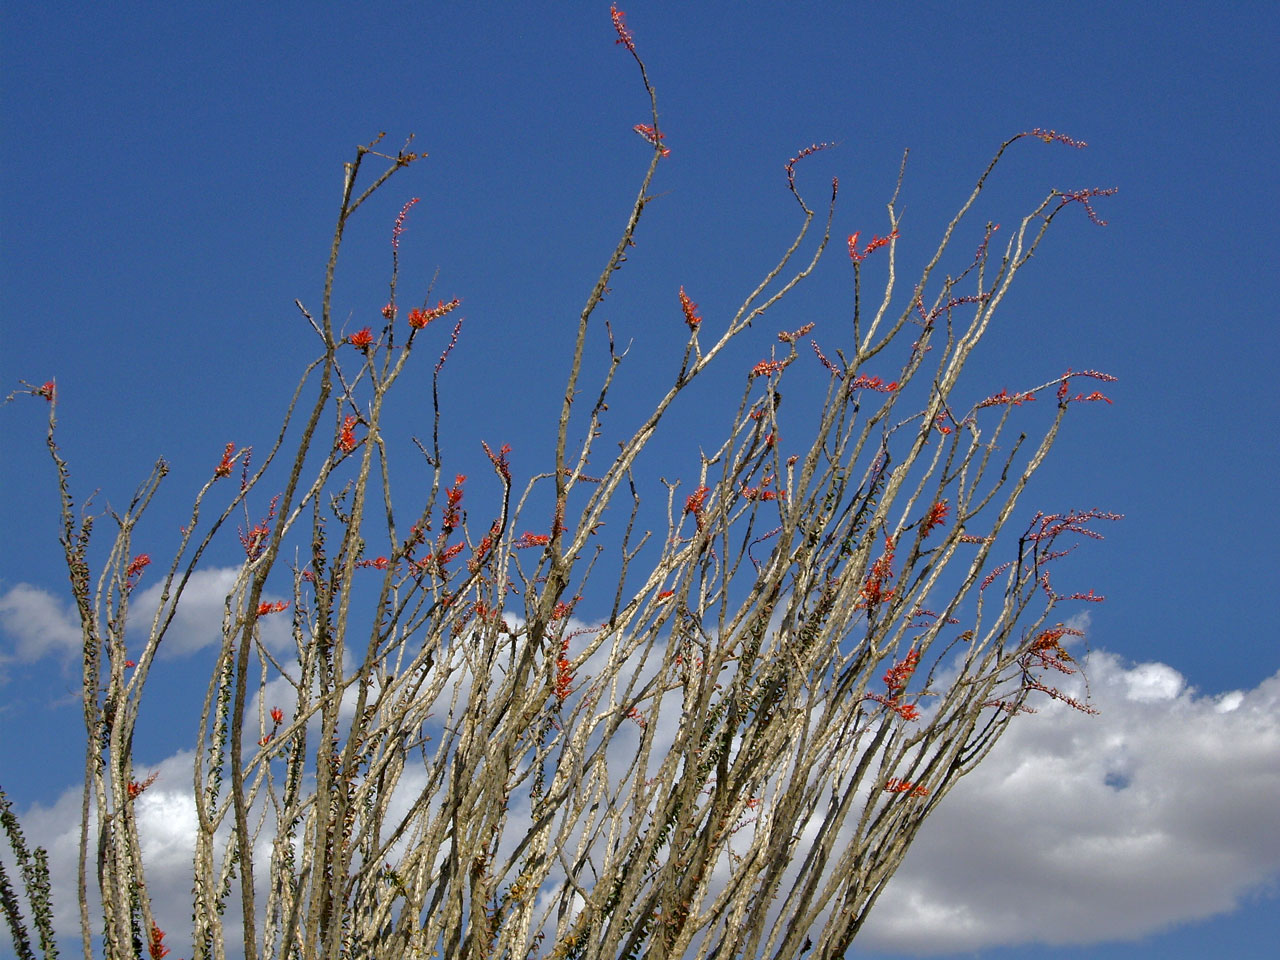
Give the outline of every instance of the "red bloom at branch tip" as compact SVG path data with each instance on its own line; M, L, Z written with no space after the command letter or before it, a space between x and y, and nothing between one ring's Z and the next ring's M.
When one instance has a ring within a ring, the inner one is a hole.
M171 950L162 943L166 933L153 922L151 926L148 945L148 949L151 960L162 960Z
M1111 196L1118 192L1118 188L1091 188L1061 193L1062 200L1059 205L1058 210L1072 202L1079 202L1084 208L1090 220L1098 226L1106 226L1108 222L1099 217L1089 201L1093 198Z
M365 349L372 345L373 339L370 327L365 327L359 331L350 335L347 339L350 344L360 349Z
M460 298L455 298L449 302L439 301L436 307L428 309L415 308L409 313L408 322L413 329L421 329L425 327L431 322L449 313L460 305Z
M394 320L397 313L397 309L395 305L389 302L381 309L381 313L384 318L388 320Z
M354 449L357 443L354 433L354 427L357 422L357 418L353 415L347 415L344 420L339 439L339 446L345 452L349 452Z
M270 716L274 724L279 724L283 721L284 715L280 707L273 707L270 711Z
M234 459L235 444L232 441L226 444L223 455L215 471L214 478L219 479L229 476Z
M404 206L397 217L394 224L392 234L392 247L393 251L397 251L400 237L404 230L404 223L410 209L421 199L416 197L409 200Z
M1001 405L1018 406L1024 403L1035 401L1034 393L1030 391L1011 394L1005 389L983 400L977 404L975 410L990 406Z
M691 331L696 331L703 319L697 313L698 307L686 294L682 285L678 294L685 321Z
M261 602L258 607L257 612L257 616L265 616L273 613L282 612L290 606L290 601L278 601L276 602Z
M698 518L703 510L706 494L710 492L710 488L703 486L699 486L694 492L686 498L685 513L692 513Z
M929 791L925 786L898 778L891 778L886 783L883 789L885 792L902 794L904 793L911 797L917 797L926 796Z
M898 239L899 233L895 230L885 237L873 236L872 240L859 252L857 246L860 230L854 233L848 237L848 250L851 261L856 264L860 263L873 251L887 245L893 240Z
M815 153L835 146L835 144L828 142L814 143L800 150L794 157L790 158L784 166L790 188L794 191L795 185L794 165L799 161Z
M1035 136L1046 143L1059 142L1080 149L1087 147L1087 142L1076 140L1065 134L1060 133L1054 130L1045 130L1038 127L1030 131L1025 132L1020 136Z
M906 687L920 660L920 653L912 647L904 659L893 664L887 671L883 679L890 697L896 698L901 696L905 691Z
M930 508L926 516L924 526L924 535L927 536L936 527L944 525L950 508L947 500L943 499L933 504Z
M665 135L658 131L653 126L644 124L636 124L633 129L645 140L659 149L662 157L666 157L670 156L670 149L661 143Z
M270 537L270 521L274 519L280 495L278 493L270 502L268 515L251 528L247 533L241 531L239 535L243 547L249 560L254 560L258 558Z
M613 25L618 36L615 43L624 45L631 53L635 54L636 50L632 33L625 24L625 12L618 9L615 5L611 5L610 13Z
M126 590L133 590L144 569L152 562L149 554L143 553L133 558L126 569Z
M455 558L465 548L465 543L460 542L446 548L438 555L437 560L438 564L442 566Z
M809 322L797 330L793 331L779 331L777 337L780 342L787 343L794 343L801 337L812 331L816 324L813 322Z
M865 389L886 393L895 391L898 386L896 381L885 383L877 376L869 376L861 374L850 382L848 387L850 391Z
M786 364L787 361L770 361L762 360L755 365L751 370L749 374L749 378L753 379L760 376L770 376L782 369Z
M486 454L501 477L507 481L512 480L508 458L511 448L509 444L503 444L496 455L486 442L482 441L482 446Z
M892 568L895 552L893 541L886 537L883 555L873 563L860 593L870 606L891 599L895 592L894 588L885 588L894 578Z
M56 396L56 383L52 379L42 384L39 389L33 392L37 395L42 397L52 404Z
M1070 595L1069 599L1076 600L1080 600L1090 602L1104 602L1105 596L1095 594L1092 588L1085 593L1077 593Z

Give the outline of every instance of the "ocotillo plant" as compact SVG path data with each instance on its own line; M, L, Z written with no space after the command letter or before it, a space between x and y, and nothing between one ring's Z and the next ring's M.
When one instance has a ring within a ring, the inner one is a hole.
M606 413L624 353L609 343L598 368L588 348L607 290L630 248L669 149L646 68L620 11L612 10L616 39L637 65L652 113L636 130L653 150L625 227L564 341L567 373L550 451L483 445L501 495L477 502L440 439L441 383L464 326L460 298L403 304L397 258L412 199L392 225L389 297L354 334L335 328L332 299L345 228L367 199L420 156L362 145L348 165L319 308L297 305L320 346L265 453L231 443L211 460L153 610L130 607L136 585L160 566L134 544L137 526L168 470L162 461L124 509L82 514L57 440L55 383L26 388L49 403L48 442L62 499L61 538L84 639L85 783L78 886L85 957L101 937L107 957L163 956L170 948L153 909L135 811L152 782L135 771L132 745L161 647L201 559L241 513L242 564L227 594L206 696L195 715L192 946L195 957L751 957L842 956L929 814L1038 695L1090 709L1054 686L1051 676L1075 671L1058 614L1066 600L1098 601L1093 591L1058 590L1050 574L1069 540L1114 517L1095 509L1038 514L1019 525L1014 511L1072 409L1107 397L1072 382L1114 379L1090 369L974 400L961 377L1011 288L1061 213L1110 191L1051 192L1010 230L968 229L968 217L1005 152L1026 141L1084 146L1057 131L1029 130L1003 143L907 288L898 282L900 175L882 235L846 239L852 297L825 343L809 339L814 324L783 332L742 377L736 412L686 483L642 491L633 469L659 431L678 431L677 401L817 268L829 245L839 183L812 207L801 190L802 161L826 145L804 147L784 167L799 229L732 316L703 316L696 278L680 278L656 300L684 341L683 358L634 428L619 432ZM410 369L431 375L434 426L408 465L385 424L400 379ZM826 385L802 442L778 439L781 387L800 365ZM51 942L44 860L28 856L12 829L39 934ZM1024 404L1054 407L1038 440L1014 432ZM19 898L1 875L14 942L31 954ZM266 618L289 619L289 644L263 642ZM963 236L973 253L944 275L943 256ZM104 520L114 536L102 565L89 547ZM574 616L586 596L603 616ZM865 298L871 267L885 284Z

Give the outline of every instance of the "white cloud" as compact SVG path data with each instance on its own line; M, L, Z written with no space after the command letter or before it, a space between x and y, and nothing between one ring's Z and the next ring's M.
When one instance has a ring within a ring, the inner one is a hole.
M1232 910L1242 898L1280 873L1280 840L1274 803L1280 792L1280 673L1252 689L1215 697L1198 694L1174 668L1156 662L1127 667L1115 656L1097 653L1088 660L1089 682L1100 716L1088 717L1056 703L1044 706L1038 714L1019 718L982 766L954 789L926 824L901 869L881 897L858 941L861 947L911 954L953 952L1024 943L1079 944L1128 939Z
M170 655L191 653L204 647L220 644L222 637L222 624L225 602L239 572L239 568L227 567L195 571L185 586L171 625L159 650ZM131 599L131 628L142 634L149 630L165 584L161 578Z
M43 588L19 582L0 597L0 626L11 641L0 655L0 666L6 663L33 663L49 655L65 659L80 654L82 643L79 620L73 607ZM187 582L174 617L159 651L161 656L183 656L221 643L225 601L241 570L238 566L195 571ZM132 647L150 630L163 590L163 581L156 581L130 599L129 624ZM286 614L263 618L259 627L264 644L275 651L290 646L290 617ZM285 599L270 593L263 593L263 601Z
M43 589L24 583L19 583L0 596L0 624L14 642L11 653L0 655L0 663L7 661L30 663L50 655L65 657L79 652L82 645L80 624L74 610Z
M1232 910L1242 898L1280 873L1280 831L1275 830L1274 798L1280 794L1280 673L1251 689L1216 696L1200 695L1173 668L1157 663L1129 666L1110 654L1090 656L1087 669L1094 703L1103 713L1091 718L1056 704L1043 704L1039 714L1019 718L979 770L958 785L927 823L903 866L879 900L856 946L913 956L1031 943L1086 944L1125 939ZM169 930L176 953L185 949L194 809L190 794L190 753L180 753L154 767L139 766L139 779L155 769L161 775L139 800L138 813L158 923ZM29 843L49 846L55 873L55 902L66 949L77 934L74 886L79 788L67 790L53 808L34 807L22 816ZM402 787L414 795L422 783L417 773L408 773ZM527 810L512 810L512 830L525 825ZM284 704L284 689L272 689L267 696Z

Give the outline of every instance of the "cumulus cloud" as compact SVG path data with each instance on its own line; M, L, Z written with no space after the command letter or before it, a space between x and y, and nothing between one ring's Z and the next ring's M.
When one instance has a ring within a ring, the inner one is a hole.
M238 567L223 567L195 571L187 582L171 625L161 647L161 655L184 655L222 643L222 624L226 599L242 570ZM149 629L163 590L163 582L157 581L134 597L131 604L132 626L140 631ZM262 618L259 622L262 640L270 649L279 649L289 644L290 628L289 618L283 615ZM285 599L264 592L263 601Z
M72 606L61 602L46 590L24 583L18 583L0 596L0 626L14 640L10 650L0 655L0 664L7 662L32 663L46 656L65 658L80 651L82 642L79 621Z
M857 947L912 957L1038 942L1079 945L1126 939L1232 910L1242 898L1280 873L1280 837L1274 829L1274 799L1280 792L1280 673L1252 688L1214 696L1198 693L1175 669L1160 663L1129 665L1113 655L1097 652L1087 660L1092 701L1102 714L1088 717L1055 703L1043 703L1036 715L1020 717L979 769L956 787L931 817L858 938ZM191 838L194 826L189 753L182 753L153 768L161 775L138 801L139 826L148 859L157 917L180 950L189 906ZM52 808L34 807L22 815L29 843L48 846L54 867L58 922L69 947L76 935L74 879L79 789L69 789ZM415 795L422 779L410 772L402 785ZM513 830L520 827L526 811L513 809ZM286 690L268 691L283 701Z
M1124 940L1232 910L1243 897L1280 874L1280 836L1275 829L1275 797L1280 794L1280 673L1251 690L1212 696L1198 694L1174 668L1157 662L1127 666L1114 655L1096 654L1088 659L1088 677L1098 717L1085 716L1060 704L1043 705L1039 714L1020 717L984 763L953 790L922 830L903 865L878 901L858 941L862 947L919 955L1036 942L1058 945Z
M80 623L73 606L40 587L19 583L0 595L0 627L11 642L0 653L0 668L9 663L32 663L50 655L63 660L80 655L82 641ZM237 566L196 571L187 582L171 624L160 649L160 656L182 656L221 643L225 601L241 570ZM150 628L163 591L163 583L158 580L130 597L129 636L141 639ZM275 651L290 645L290 621L288 616L263 617L259 626L264 643ZM283 599L273 594L263 593L264 601Z

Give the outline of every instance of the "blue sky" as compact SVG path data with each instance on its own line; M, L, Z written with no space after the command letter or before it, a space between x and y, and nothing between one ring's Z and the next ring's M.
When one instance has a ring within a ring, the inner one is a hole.
M1031 884L1047 869L1015 854L1036 844L1022 837L966 883L973 937L962 956L1060 958L1260 956L1279 933L1275 900L1257 892L1280 871L1280 817L1250 794L1280 787L1277 732L1277 428L1275 281L1280 235L1274 160L1280 145L1274 9L1267 4L780 4L718 7L634 2L623 5L655 85L671 154L606 314L635 344L618 418L683 341L666 331L682 283L710 317L733 309L789 240L796 223L781 164L811 141L838 143L800 169L815 197L840 176L835 235L880 233L902 150L910 147L899 261L918 264L1001 140L1038 126L1089 141L1084 152L1026 140L1011 154L989 196L991 219L1014 218L1051 188L1120 187L1098 206L1105 230L1074 210L1028 270L978 371L997 389L1040 384L1070 366L1114 373L1113 406L1073 417L1027 507L1101 507L1126 514L1076 567L1108 601L1090 610L1089 637L1109 701L1092 728L1070 726L1077 743L1124 741L1149 762L1135 781L1165 806L1148 831L1173 837L1167 857L1122 856L1129 881L1091 902L1088 879L1053 873L1036 925L990 907L1019 901L994 872ZM121 502L161 454L174 466L155 511L171 528L227 441L264 444L312 348L292 301L317 304L344 160L383 129L394 146L411 132L430 158L402 173L351 227L335 315L354 331L385 301L387 231L400 205L418 195L403 242L402 284L463 298L467 324L453 360L446 442L463 473L475 468L479 439L513 443L516 468L533 471L555 414L568 331L624 220L649 154L631 128L648 114L632 62L614 44L606 4L12 4L3 15L5 176L0 183L0 309L5 331L0 382L58 380L62 441L79 495ZM43 448L43 409L35 401L4 407L0 579L0 780L22 808L52 809L76 777L75 672L55 638L65 617L52 472ZM837 248L776 326L841 314L847 265ZM907 957L938 948L905 898L858 956ZM963 854L940 841L903 872L919 897L960 897L960 887L941 882ZM1002 796L995 778L956 798L955 831L970 830L985 796ZM651 481L665 471L695 448L672 441L653 462ZM1030 734L1015 744L1034 756L1077 757ZM746 370L772 335L772 326L731 360ZM710 409L742 381L729 377L700 400ZM1165 884L1181 869L1205 877L1203 883ZM1086 789L1089 749L1070 770ZM156 737L157 764L179 745ZM708 427L689 409L690 436ZM193 657L171 668L199 672Z

